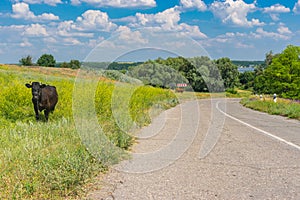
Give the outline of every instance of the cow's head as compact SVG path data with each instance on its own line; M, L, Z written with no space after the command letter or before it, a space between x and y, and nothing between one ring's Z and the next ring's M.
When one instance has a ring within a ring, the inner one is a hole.
M32 93L33 99L38 100L41 95L42 91L42 87L43 88L47 86L45 84L41 84L38 82L32 82L32 84L27 83L24 85L28 88L31 88L32 89Z

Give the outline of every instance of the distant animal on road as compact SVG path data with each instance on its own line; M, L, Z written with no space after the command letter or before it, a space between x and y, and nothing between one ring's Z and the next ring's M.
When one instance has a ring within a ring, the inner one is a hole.
M28 88L31 88L32 92L32 102L34 106L35 116L35 117L37 121L40 119L39 112L43 111L44 109L44 113L46 121L48 121L49 113L54 111L56 105L58 101L58 95L55 86L45 85L46 84L41 84L38 82L32 82L32 84L27 83L24 85Z

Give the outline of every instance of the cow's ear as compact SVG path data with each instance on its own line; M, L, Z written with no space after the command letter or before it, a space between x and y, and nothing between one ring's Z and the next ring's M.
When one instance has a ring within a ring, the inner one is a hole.
M32 88L32 85L28 83L27 83L24 85L28 88Z
M42 88L46 87L46 84L41 84L40 87Z

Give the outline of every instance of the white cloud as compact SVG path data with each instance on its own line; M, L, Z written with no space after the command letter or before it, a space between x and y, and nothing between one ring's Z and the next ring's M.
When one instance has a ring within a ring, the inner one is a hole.
M198 26L191 26L187 24L183 23L182 23L178 26L177 30L186 35L193 38L200 39L207 38L207 37L204 33L203 34L200 30Z
M82 45L82 44L79 40L74 38L68 37L69 38L64 38L63 41L64 45Z
M170 30L176 27L178 23L180 20L180 13L179 9L176 9L179 7L174 7L155 14L147 14L137 13L135 17L136 17L135 23L134 26L138 26L154 27L158 27L158 26L163 28L166 30Z
M118 39L126 43L133 44L147 44L148 42L148 40L144 39L142 35L139 31L133 31L129 28L125 26L121 26L117 29L116 33L118 33Z
M35 21L42 20L59 20L59 17L54 15L55 14L49 13L45 13L36 16L30 9L28 4L21 2L23 3L17 3L12 5L12 10L13 12L11 16L14 18L21 19L31 20Z
M35 17L34 13L30 11L29 6L28 4L24 3L15 3L17 4L13 4L12 7L13 14L12 15L13 18L18 18L31 19Z
M155 0L71 0L72 5L78 5L82 3L86 3L99 7L107 6L112 7L119 7L123 8L136 7L155 7L156 5L156 4Z
M23 41L23 42L20 43L20 46L23 47L29 47L33 46L28 40L26 37Z
M111 21L108 16L107 13L99 11L100 10L88 10L85 12L74 21L73 20L63 21L58 24L55 32L56 32L57 35L65 37L85 37L90 38L95 37L96 34L100 32L112 32L117 29L118 26L112 22Z
M254 48L254 45L252 44L248 45L250 44L246 44L241 42L237 42L235 45L236 48L245 49Z
M274 4L276 5L273 5L269 7L264 8L263 11L265 13L269 13L271 18L273 19L271 20L278 21L279 19L279 14L282 13L286 13L290 12L290 9L284 6L279 4Z
M299 14L300 14L300 0L297 0L299 1L295 3L293 10L294 13Z
M39 24L32 24L28 26L27 25L23 33L21 34L23 35L33 37L40 37L38 36L44 37L50 35L47 32L46 28L43 26Z
M159 32L168 31L174 31L195 38L206 38L207 36L203 33L200 30L198 26L191 26L185 23L179 23L180 21L180 13L181 15L180 7L176 6L155 14L147 14L137 13L134 18L128 18L132 23L128 25L131 26L135 28L150 27L153 31L161 31Z
M60 4L63 2L60 0L25 0L19 1L21 0L16 0L13 2L22 2L30 4L44 4L42 3L47 4L53 6L58 5L56 4Z
M286 34L288 35L293 33L289 30L289 28L283 25L280 25L277 30L279 34L283 34L281 35Z
M76 27L76 23L73 22L75 21L70 20L68 21L64 21L59 23L57 27L56 32L59 36L69 37L73 37L77 36L82 37L93 37L94 35L94 33L78 32L77 28Z
M89 10L85 12L81 16L76 19L76 24L72 27L80 31L89 30L108 31L109 31L113 30L117 28L117 25L113 23L112 23L107 14L107 13L99 11L100 10Z
M200 11L204 11L207 10L207 7L204 1L202 0L180 0L180 3L184 9L196 9Z
M251 4L247 4L242 0L235 0L237 1L231 0L225 0L224 2L216 1L211 4L210 9L216 17L220 18L221 19L223 23L233 23L234 25L247 27L258 26L264 25L264 23L259 21L259 19L251 19L250 22L247 18L248 13L253 12L257 9L255 5L255 2Z
M281 40L286 40L290 39L291 35L286 33L289 31L289 30L285 28L280 28L279 26L278 31L279 32L270 32L266 31L262 28L257 28L256 32L251 34L256 38L263 38L263 37L267 38L271 38L276 40L280 39Z
M105 38L101 36L99 37L94 39L90 39L87 44L89 47L94 48L101 42L105 40Z
M286 13L290 12L290 9L284 6L279 4L274 4L276 5L273 5L269 7L264 8L263 10L265 10L262 12L269 13Z

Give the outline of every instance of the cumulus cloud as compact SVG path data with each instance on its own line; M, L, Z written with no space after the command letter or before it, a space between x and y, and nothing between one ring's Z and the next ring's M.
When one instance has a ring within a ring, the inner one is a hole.
M262 12L269 13L286 13L290 12L290 9L284 6L279 4L274 4L276 5L273 5L269 7L264 8L263 10L265 10Z
M116 30L118 26L111 21L106 13L99 10L88 10L85 12L74 21L73 20L63 21L59 23L57 27L56 32L59 36L70 37L94 37L96 32L108 32Z
M178 23L180 19L180 13L179 9L176 9L179 7L173 7L158 13L154 14L146 14L138 13L133 17L129 19L132 21L131 26L136 27L142 27L140 26L149 27L162 27L167 30L170 30L176 26L177 26Z
M121 26L117 29L118 30L115 32L119 34L118 38L123 41L127 43L131 43L134 44L138 43L139 44L147 44L148 40L144 39L141 33L142 32L137 31L133 31L129 28L125 26Z
M146 14L138 13L132 18L128 18L132 23L128 25L131 26L135 28L148 27L152 27L150 28L154 31L176 31L180 33L183 33L189 36L199 38L206 38L207 36L203 33L200 30L198 26L191 26L185 23L179 23L180 21L180 16L181 12L179 7L174 7L165 10L161 12L154 14Z
M44 13L40 15L35 15L30 9L28 4L21 2L23 3L17 3L12 5L12 10L13 12L11 16L14 18L21 19L31 20L36 21L55 20L59 20L59 17L54 15L55 14L49 13Z
M269 7L264 8L263 11L265 13L269 13L271 18L275 21L278 21L279 19L279 14L282 13L286 13L290 12L290 9L284 6L279 4L274 4L276 5L273 5Z
M287 34L288 35L293 33L289 30L289 28L285 26L284 25L284 24L280 24L277 30L279 34Z
M25 29L23 33L21 34L23 35L33 37L44 37L50 35L47 32L46 28L42 25L38 24L32 24L30 25L25 27Z
M300 14L300 0L297 0L299 1L295 3L293 10L294 13L299 14Z
M110 31L117 28L117 25L111 22L111 21L106 13L99 10L89 10L85 12L82 15L76 19L76 24L72 27L74 28L81 31L86 30L93 30L106 31Z
M181 6L185 9L196 9L200 11L203 11L207 10L207 6L203 0L180 0L180 2Z
M292 33L285 27L280 27L276 30L279 32L270 32L266 31L262 28L257 28L256 32L251 34L256 38L271 38L277 40L281 39L282 40L286 40L290 39L291 35L290 33Z
M103 6L116 7L124 8L133 7L155 7L156 5L156 4L155 0L71 0L72 5L79 5L82 3L86 3L99 7Z
M58 5L56 4L60 4L63 2L60 0L25 0L19 1L21 0L16 0L13 2L22 2L30 4L47 4L53 6Z
M265 25L264 24L264 23L259 21L259 19L254 19L248 20L247 17L248 13L254 12L257 9L255 5L255 2L250 4L245 3L243 0L235 0L237 1L231 0L227 0L220 2L221 1L216 1L214 2L210 5L210 9L216 17L220 18L221 19L223 23L231 23L238 26L248 27Z
M67 38L63 38L63 41L64 45L82 45L82 41L81 43L78 39L69 37Z

